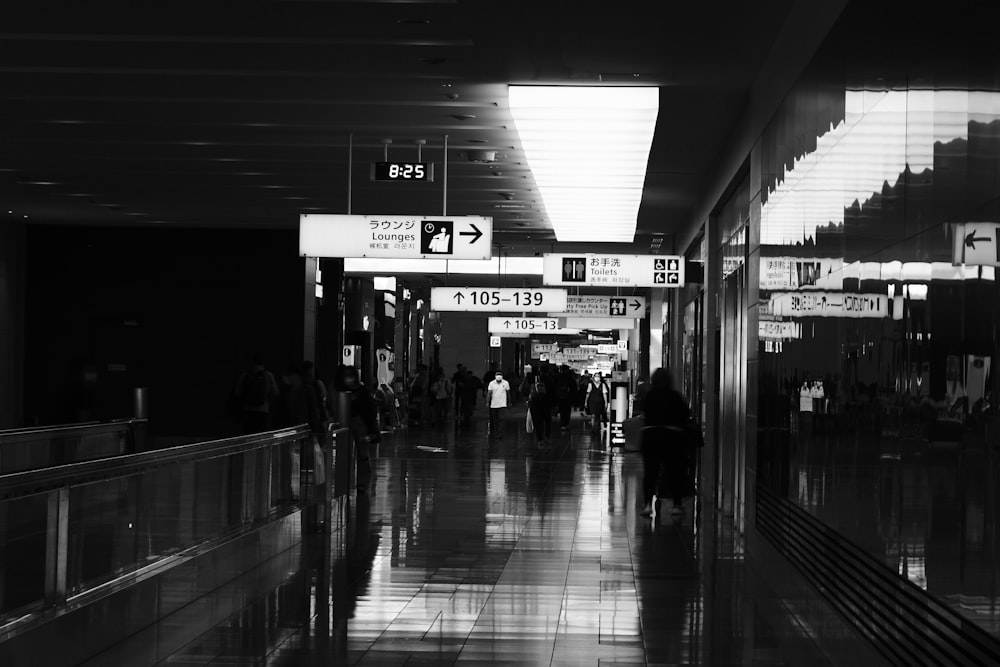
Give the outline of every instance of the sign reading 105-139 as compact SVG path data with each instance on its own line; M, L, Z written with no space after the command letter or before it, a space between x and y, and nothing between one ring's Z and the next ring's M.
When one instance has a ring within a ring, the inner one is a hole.
M503 312L512 311L545 313L551 310L565 310L567 303L567 289L511 288L459 288L433 287L431 291L431 309L435 311L488 312Z

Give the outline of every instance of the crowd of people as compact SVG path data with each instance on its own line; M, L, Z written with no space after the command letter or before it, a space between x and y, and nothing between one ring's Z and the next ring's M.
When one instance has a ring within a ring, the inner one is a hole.
M449 376L440 366L432 369L420 362L407 384L397 378L395 391L379 386L374 392L364 385L354 367L339 366L333 383L337 391L347 394L352 416L350 425L358 446L358 489L367 489L370 478L369 444L378 440L380 431L379 416L391 413L400 425L441 427L452 419L460 425L469 424L480 400L488 410L488 437L502 440L504 410L520 403L526 407L525 426L539 448L546 446L552 436L554 419L563 433L569 429L574 410L588 416L591 435L598 436L609 420L610 385L600 372L579 374L567 365L543 364L524 367L522 375L501 371L494 362L482 377L460 362ZM682 499L693 491L693 424L684 398L673 388L669 372L661 368L652 373L649 384L641 383L636 402L643 419L640 442L644 467L642 515L649 516L657 511L653 503L663 497L672 499L674 513L682 513ZM241 374L231 395L244 434L308 423L317 448L324 442L333 407L327 385L316 376L314 364L308 361L289 367L277 378L264 366L261 356L255 355L246 371ZM406 416L400 415L400 397L406 402ZM313 453L303 452L303 466Z

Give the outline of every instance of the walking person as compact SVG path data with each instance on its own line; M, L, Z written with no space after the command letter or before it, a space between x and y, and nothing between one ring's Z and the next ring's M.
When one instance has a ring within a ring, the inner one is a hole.
M574 396L577 386L575 375L568 365L563 365L558 373L556 385L556 403L558 408L560 421L560 429L564 431L568 430L573 407Z
M464 380L456 385L456 393L458 394L460 402L461 424L469 424L476 406L478 396L480 392L484 391L484 387L479 377L474 374L472 370L466 369Z
M487 402L489 409L489 435L502 440L502 428L501 419L503 410L509 406L509 397L511 390L510 384L504 378L503 373L499 370L495 370L494 379L486 386Z
M373 450L380 441L381 436L377 421L377 410L371 394L361 382L356 367L341 365L336 368L335 381L335 388L347 396L349 421L344 425L351 430L355 447L356 463L356 487L358 496L367 495L372 489L374 471L371 461Z
M650 516L653 512L653 498L657 496L657 505L665 489L657 489L658 483L664 479L673 503L671 513L675 515L684 514L682 501L689 484L687 459L688 455L687 428L690 417L688 408L681 394L675 390L669 372L662 367L654 371L650 379L650 388L643 401L643 412L646 426L642 429L641 450L644 465L643 480L643 507L640 513L644 516Z
M607 410L610 398L610 387L603 379L602 375L598 370L587 387L584 404L586 413L590 415L592 420L591 431L592 435L599 436L602 425L608 421Z
M540 378L536 378L529 393L528 404L528 409L530 413L537 445L540 447L546 444L550 434L552 406L551 397L544 382Z

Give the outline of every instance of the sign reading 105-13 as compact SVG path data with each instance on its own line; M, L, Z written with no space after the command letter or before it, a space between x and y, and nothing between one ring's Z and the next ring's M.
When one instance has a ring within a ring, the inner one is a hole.
M457 288L435 287L431 291L431 309L435 311L488 312L503 312L512 311L545 313L551 310L565 310L567 302L567 289L511 288Z

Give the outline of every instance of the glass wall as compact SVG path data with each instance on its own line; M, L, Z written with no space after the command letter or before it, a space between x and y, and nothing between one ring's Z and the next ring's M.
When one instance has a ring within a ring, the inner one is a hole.
M758 351L759 355L757 482L799 505L867 550L893 571L941 599L995 635L1000 633L1000 561L997 484L1000 473L996 411L1000 297L995 268L1000 264L1000 89L1000 58L970 16L936 17L873 17L854 4L768 128L760 144L761 176ZM949 37L950 22L963 20L962 32Z

